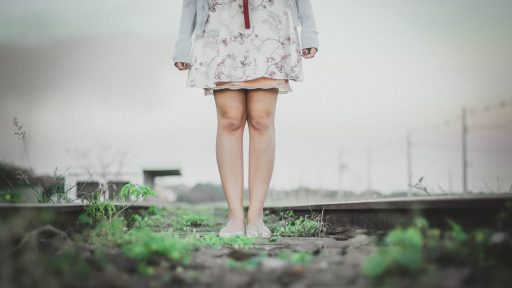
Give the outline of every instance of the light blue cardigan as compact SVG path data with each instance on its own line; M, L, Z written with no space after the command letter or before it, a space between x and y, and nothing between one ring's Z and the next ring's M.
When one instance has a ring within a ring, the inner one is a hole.
M190 63L190 55L192 43L192 34L201 35L204 31L206 21L208 17L208 0L183 0L182 10L179 33L175 46L175 50L173 56L174 63L179 62ZM287 0L292 13L294 27L301 26L301 44L302 48L319 48L318 33L314 16L310 0Z

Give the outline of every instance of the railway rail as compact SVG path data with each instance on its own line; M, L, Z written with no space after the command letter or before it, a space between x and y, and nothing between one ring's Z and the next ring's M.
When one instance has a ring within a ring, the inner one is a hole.
M446 227L449 218L466 227L483 227L495 225L497 216L508 207L512 207L512 193L503 193L501 194L462 196L440 196L405 198L381 199L332 203L320 203L303 205L283 206L271 206L264 208L271 213L277 213L292 210L296 216L314 215L322 215L322 219L330 227L328 232L333 232L337 229L365 229L371 231L386 231L405 222L415 215L422 215L434 227Z
M329 234L341 229L363 229L374 232L389 230L405 222L415 215L421 215L434 227L444 228L447 224L447 219L451 219L469 228L485 227L495 225L498 214L508 208L512 207L512 193L504 193L500 194L464 196L440 196L367 200L355 201L304 204L300 205L266 205L265 210L272 214L278 214L282 212L293 211L296 216L321 215L322 221L328 224ZM0 216L2 220L21 215L32 218L35 224L51 224L57 227L68 227L73 224L84 210L85 205L72 203L68 204L0 204ZM152 204L138 203L128 207L127 212L140 214L145 210L152 206ZM114 203L120 207L124 207L127 203Z
M59 228L66 229L73 226L76 222L87 205L76 203L60 203L56 204L44 203L15 203L17 204L0 203L0 219L11 219L15 217L28 217L33 226L49 224ZM140 203L132 205L126 209L127 213L131 214L135 213L140 214L151 206L150 204ZM114 203L114 205L121 209L127 205L127 203Z

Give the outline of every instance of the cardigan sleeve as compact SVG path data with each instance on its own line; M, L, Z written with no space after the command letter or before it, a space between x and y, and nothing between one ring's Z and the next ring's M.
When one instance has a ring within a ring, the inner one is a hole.
M196 23L197 4L197 0L183 0L181 17L178 36L177 40L175 44L175 48L173 58L174 63L179 62L190 63L190 55L192 43L192 35L194 31Z
M319 48L318 32L314 15L311 3L311 0L296 0L297 4L299 20L301 25L301 44L302 48Z

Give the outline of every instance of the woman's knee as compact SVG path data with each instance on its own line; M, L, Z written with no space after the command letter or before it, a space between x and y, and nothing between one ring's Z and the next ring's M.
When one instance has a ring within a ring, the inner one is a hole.
M218 120L218 124L219 128L225 131L236 131L244 128L246 120L246 107L245 92L240 90L221 89L223 90L217 90L214 92L217 109Z
M219 128L225 131L237 131L244 128L246 120L246 119L245 115L243 111L233 111L229 112L221 112L219 115Z
M248 91L247 116L248 123L251 130L264 131L274 128L274 116L277 97L278 91L277 89L256 89L249 92Z
M253 112L248 115L248 119L249 128L253 130L260 131L266 131L273 128L274 124L274 117L272 112L270 111L259 111L257 112Z

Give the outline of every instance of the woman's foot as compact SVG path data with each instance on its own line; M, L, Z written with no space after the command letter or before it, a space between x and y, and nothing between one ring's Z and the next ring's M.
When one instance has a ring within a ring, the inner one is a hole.
M271 231L267 228L263 221L264 220L260 217L259 217L255 219L251 221L250 220L246 227L246 231L245 235L248 237L257 237L268 238L272 236L272 235Z
M244 232L244 222L245 221L230 217L228 221L224 227L219 231L219 237L244 236L242 235L246 234Z

